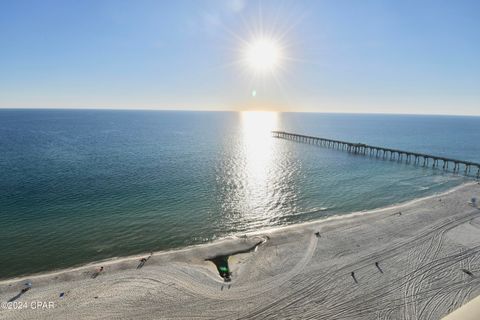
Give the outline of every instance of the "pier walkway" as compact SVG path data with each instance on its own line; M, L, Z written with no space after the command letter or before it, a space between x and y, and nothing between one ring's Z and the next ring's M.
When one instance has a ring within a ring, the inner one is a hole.
M448 171L450 167L454 173L462 173L469 176L476 173L476 177L480 179L480 163L473 162L450 158L400 150L369 145L361 143L355 143L337 140L323 138L303 135L281 131L272 131L272 135L277 138L281 138L290 140L319 145L325 147L332 148L358 154L374 156L380 158L400 161L405 161L405 163L419 164L425 166L429 166L431 162L432 168L437 168L441 166L442 169Z

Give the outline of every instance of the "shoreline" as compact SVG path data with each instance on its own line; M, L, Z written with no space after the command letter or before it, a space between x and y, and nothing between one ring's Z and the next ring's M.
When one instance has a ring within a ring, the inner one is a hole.
M156 252L139 268L140 258L146 258L146 254L97 261L77 267L34 275L13 278L0 281L0 302L13 299L26 304L37 301L52 303L52 309L0 310L2 319L55 319L70 318L95 319L99 317L124 319L139 318L151 319L168 318L193 319L202 318L243 319L276 318L331 319L386 319L399 318L440 319L480 295L480 209L468 204L469 199L480 196L480 183L469 182L440 193L373 210L356 212L303 223L266 229L174 250ZM225 255L231 277L227 280L219 274L221 270L209 259ZM33 284L27 292L21 291L27 280Z
M278 232L285 230L295 229L332 221L345 220L355 218L360 216L369 215L389 210L396 209L410 205L429 199L450 194L460 189L480 183L476 181L469 181L444 191L438 192L422 197L416 198L382 207L369 210L353 211L353 212L337 214L323 218L293 224L263 228L259 230L241 233L241 235L253 236L260 235L265 233ZM149 254L149 252L125 256L118 256L89 262L65 268L57 269L25 275L21 275L10 278L0 279L0 286L6 284L26 279L32 279L46 277L61 274L65 272L76 271L99 265L111 265L117 263L126 261L137 260ZM212 241L159 251L153 251L154 256L165 255L183 252L222 243L224 241L235 239L240 235L229 235Z

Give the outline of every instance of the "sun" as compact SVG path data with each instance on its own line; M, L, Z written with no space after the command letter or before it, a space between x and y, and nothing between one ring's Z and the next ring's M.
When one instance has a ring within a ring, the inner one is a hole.
M250 68L254 73L259 74L273 73L280 65L282 58L282 53L281 46L274 39L264 38L257 38L246 44L244 51L244 61L248 68Z

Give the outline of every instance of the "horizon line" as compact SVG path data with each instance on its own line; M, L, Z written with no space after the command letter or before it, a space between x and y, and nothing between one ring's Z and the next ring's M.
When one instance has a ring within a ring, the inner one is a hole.
M0 106L0 110L78 110L95 110L102 111L100 110L119 111L149 111L184 112L231 112L235 113L248 112L265 112L288 113L301 113L324 114L339 114L362 115L389 115L422 116L447 116L470 117L480 117L480 114L459 114L437 113L404 113L390 112L392 113L384 112L344 112L340 111L336 112L324 111L306 111L298 110L300 111L280 110L265 110L259 109L255 110L249 109L240 110L228 109L220 110L222 109L183 109L157 108L139 107L141 108L131 107L122 108L116 107L4 107Z

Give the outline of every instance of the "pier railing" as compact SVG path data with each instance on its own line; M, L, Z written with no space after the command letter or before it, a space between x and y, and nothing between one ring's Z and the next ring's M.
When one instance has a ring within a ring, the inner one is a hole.
M476 177L480 179L480 164L473 162L421 153L407 151L389 148L374 146L361 143L355 143L344 141L304 135L280 131L272 131L272 135L277 138L281 138L296 141L315 144L320 146L342 150L352 153L357 154L374 156L380 158L400 161L401 162L416 164L427 166L431 164L433 168L438 168L441 166L442 170L448 171L450 167L454 173L462 173L469 176L476 173Z

